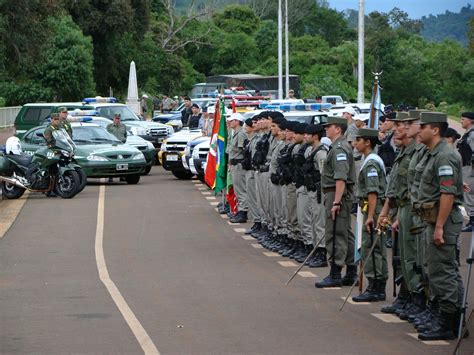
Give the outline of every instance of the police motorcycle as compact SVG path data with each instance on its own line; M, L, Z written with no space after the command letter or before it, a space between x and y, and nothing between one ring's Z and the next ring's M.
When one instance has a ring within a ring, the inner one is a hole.
M75 145L63 128L52 132L55 142L53 147L45 147L38 150L32 156L23 153L21 147L18 137L10 137L6 143L6 154L0 157L0 180L2 183L2 192L4 197L8 199L17 199L21 197L26 190L34 192L54 193L63 198L72 198L84 188L85 184L85 175L80 167L72 162L75 151Z

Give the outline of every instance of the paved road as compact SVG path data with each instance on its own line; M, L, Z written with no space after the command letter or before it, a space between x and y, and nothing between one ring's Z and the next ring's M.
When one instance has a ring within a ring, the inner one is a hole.
M253 353L258 354L347 353L417 354L450 353L453 344L444 342L425 344L407 334L415 332L409 324L390 317L384 321L378 318L380 304L364 305L348 304L342 313L338 310L348 289L318 290L314 288L315 279L327 275L327 269L303 269L309 273L297 276L287 288L284 284L297 265L279 256L265 255L266 250L258 248L254 240L246 240L239 229L247 225L232 226L218 215L211 204L216 202L204 187L196 181L180 181L158 166L135 187L120 183L105 184L103 246L105 261L111 280L138 321L130 327L99 276L96 257L97 237L100 233L100 182L93 183L72 200L48 199L40 194L31 194L13 225L0 242L0 353L139 353L143 351L133 332L140 324L144 331L140 338L142 346L148 338L159 352L164 354ZM472 352L474 342L470 340L463 345Z

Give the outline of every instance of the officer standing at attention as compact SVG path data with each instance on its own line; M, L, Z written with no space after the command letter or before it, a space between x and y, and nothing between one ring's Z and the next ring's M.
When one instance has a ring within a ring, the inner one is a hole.
M55 145L55 139L53 135L53 132L61 128L61 123L59 115L59 113L55 113L51 114L51 121L50 123L45 130L43 134L43 136L45 139L48 147L50 148Z
M226 119L227 120L229 127L232 131L228 145L228 149L230 170L232 178L234 191L238 201L238 213L230 219L230 223L245 223L247 219L248 206L247 202L246 173L242 168L244 144L247 138L247 135L242 127L244 119L240 113L234 113Z
M324 207L322 197L321 180L321 176L329 149L325 145L321 143L321 138L325 135L323 126L319 124L315 125L313 124L307 126L304 137L306 143L310 145L310 149L305 152L305 156L306 160L303 166L304 174L305 186L308 192L309 206L308 211L310 215L309 219L311 224L311 238L307 243L307 250L309 254L312 251L315 245L319 245L313 257L308 262L308 266L313 267L326 267L327 263L326 248L324 238L325 224L326 220Z
M470 191L464 193L464 206L468 215L474 212L474 177L471 176L472 167L471 166L472 154L474 151L474 112L464 112L461 116L461 124L463 129L465 129L465 133L462 137L457 146L462 159L462 170L463 182L470 186ZM464 232L471 232L471 224L469 223L461 230Z
M330 274L323 280L315 284L316 288L337 287L344 285L352 285L358 276L357 266L354 262L354 236L351 225L351 208L354 197L355 167L352 149L344 136L347 126L347 120L341 117L329 117L325 127L327 137L331 139L332 143L322 174L322 187L326 197L324 202L326 213L325 236L327 252L330 257L331 267ZM346 275L341 279L341 272L343 265L347 265Z
M127 138L127 131L125 125L121 123L121 115L119 114L115 114L113 119L113 123L110 123L106 128L108 132L112 134L123 143L125 143Z
M72 140L72 127L69 121L67 120L68 112L67 108L63 106L58 109L60 119L61 123L61 128L63 128L67 133Z
M358 177L357 192L356 194L363 213L362 242L361 255L364 262L364 273L368 280L368 285L366 289L362 294L352 297L353 302L365 302L384 301L386 298L385 288L388 277L388 269L386 255L385 239L384 234L380 235L377 241L375 228L378 216L383 206L383 199L385 194L386 182L385 166L381 157L374 153L374 149L379 142L378 135L378 130L366 128L358 129L356 136L356 149L363 154L364 160ZM369 251L373 245L375 245L371 255L367 256Z
M459 295L461 279L456 258L456 245L462 226L462 217L459 207L462 203L463 196L461 163L457 154L447 143L444 138L448 126L446 113L421 112L421 120L420 141L427 146L428 152L425 157L418 165L416 170L422 172L420 182L418 198L413 207L419 213L426 224L426 235L429 240L427 247L428 267L430 298L439 305L430 328L419 334L419 340L453 340L457 335L458 325L462 295Z

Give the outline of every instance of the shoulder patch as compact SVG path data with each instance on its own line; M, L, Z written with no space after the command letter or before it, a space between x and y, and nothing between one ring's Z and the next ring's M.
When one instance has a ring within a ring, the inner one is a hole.
M369 170L367 174L367 177L378 177L378 173L376 169L374 168L373 168Z
M337 154L336 157L336 161L346 161L347 159L347 155L344 153L339 153L341 154Z
M438 176L451 176L455 173L453 173L453 169L452 167L448 165L443 165L445 166L440 166L438 169Z

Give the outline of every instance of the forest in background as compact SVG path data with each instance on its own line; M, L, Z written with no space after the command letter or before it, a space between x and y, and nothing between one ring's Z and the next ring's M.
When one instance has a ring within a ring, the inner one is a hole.
M129 63L135 60L140 91L153 95L187 93L194 83L201 82L208 75L238 73L277 75L277 29L275 0L242 0L235 4L225 5L219 0L200 3L189 0L186 7L176 8L171 0L22 0L12 1L0 0L0 105L14 105L38 101L76 101L85 96L108 95L110 90L121 99L127 94ZM369 101L372 82L371 70L384 71L381 82L383 103L401 103L444 110L453 115L474 107L474 22L471 16L466 35L466 46L457 40L428 40L423 36L424 20L411 20L405 12L395 8L388 13L372 12L366 17L365 80L365 96ZM339 93L347 100L356 98L357 79L357 34L353 24L353 15L330 9L326 1L302 0L289 0L290 48L290 73L300 75L302 97ZM472 12L471 7L459 13ZM441 34L443 28L434 26Z

